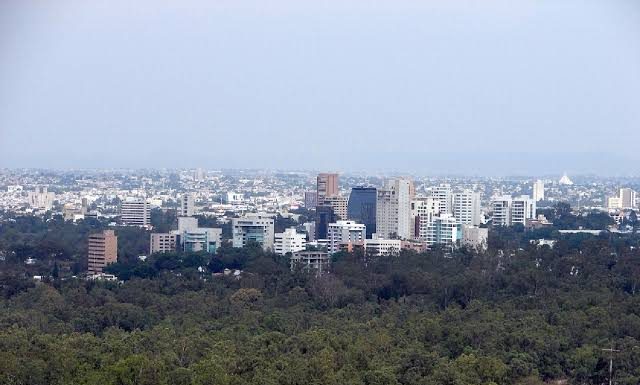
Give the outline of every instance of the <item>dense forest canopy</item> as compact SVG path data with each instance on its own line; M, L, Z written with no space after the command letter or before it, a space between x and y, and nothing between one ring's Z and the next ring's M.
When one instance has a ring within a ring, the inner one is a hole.
M526 233L521 227L491 230L488 252L434 250L421 254L406 252L397 257L368 258L346 253L336 255L329 274L319 276L298 267L291 270L287 258L264 252L255 244L243 249L221 247L216 255L175 253L150 256L145 262L136 258L149 244L137 244L138 229L118 228L119 243L130 250L128 256L109 268L121 282L98 282L71 278L85 234L103 226L91 221L77 224L32 218L1 225L0 244L6 257L0 264L0 384L452 384L529 384L563 380L576 384L601 384L608 381L610 353L601 349L614 347L614 381L618 384L637 384L640 380L640 247L636 234L562 235L555 228ZM31 268L49 271L57 266L59 271L42 282L33 281ZM544 237L556 240L554 247L533 245L530 240ZM40 258L41 265L26 268L20 257ZM224 269L241 270L240 277L221 273ZM67 262L72 263L69 271L60 268Z

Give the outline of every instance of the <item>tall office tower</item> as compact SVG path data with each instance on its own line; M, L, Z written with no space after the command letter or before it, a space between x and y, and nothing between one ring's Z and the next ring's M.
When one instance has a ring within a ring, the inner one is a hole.
M329 197L331 196L338 195L339 191L338 184L338 174L334 173L322 173L317 176L317 200L318 204L324 201L325 197Z
M328 253L331 254L335 253L341 250L341 245L348 245L361 244L364 246L364 241L366 238L366 228L364 224L359 224L353 221L336 221L338 222L329 224L327 233L328 245Z
M181 195L179 200L178 215L180 217L189 217L195 215L195 209L194 198L193 194L189 193L185 193Z
M513 198L509 196L494 197L492 201L493 216L492 225L495 226L511 226L515 224L519 224L526 225L526 220L536 218L536 202L528 196L524 195Z
M629 188L621 188L619 191L620 204L623 209L632 209L636 208L637 195L635 191Z
M329 224L334 222L337 220L332 206L323 204L316 206L315 237L316 240L321 239L326 239Z
M467 190L463 192L453 194L453 214L461 224L477 226L480 225L481 220L480 199L480 193Z
M352 220L365 225L367 234L366 235L367 239L372 239L372 234L376 233L376 213L377 191L376 187L354 187L351 191L348 202L347 211L347 219Z
M404 178L400 178L386 181L385 186L377 191L376 216L376 234L383 238L391 238L395 236L401 239L411 239L413 232L413 226L411 214L411 202L415 194L415 189L411 180Z
M177 250L177 235L173 233L151 233L150 236L150 254L172 252Z
M541 180L537 180L533 185L533 200L537 202L545 199L545 194L544 190L545 186L543 181Z
M439 184L441 185L430 187L430 197L434 198L440 202L440 214L453 214L454 195L453 195L451 187L449 184Z
M335 195L333 196L325 197L322 203L324 205L328 205L332 207L336 216L338 220L347 220L347 206L348 202L347 198L341 196Z
M318 202L317 199L317 192L315 191L306 191L304 194L304 205L306 209L312 209L316 207Z
M411 210L414 226L414 238L424 242L426 242L430 223L433 221L433 217L438 215L440 212L440 201L432 197L416 199L411 202Z
M458 240L462 239L461 226L457 218L452 215L447 213L448 214L441 214L434 216L428 225L426 240L427 246L442 245L451 247L456 246Z
M109 264L117 262L117 237L113 230L104 230L103 232L89 235L88 242L88 274L93 275L102 273L104 268Z
M244 247L250 242L256 242L262 245L263 249L272 251L274 243L274 220L272 217L261 214L248 214L241 218L232 218L232 233L233 247Z
M301 233L297 232L295 227L286 228L284 232L275 234L274 251L276 254L283 255L294 252L301 251L306 249L306 235Z
M122 225L131 226L149 227L151 223L150 218L150 206L146 199L135 200L133 199L128 199L121 203L121 208L120 212Z
M55 199L55 193L51 192L48 192L48 188L43 186L34 188L36 189L32 192L29 192L28 195L29 204L32 208L37 209L51 210Z

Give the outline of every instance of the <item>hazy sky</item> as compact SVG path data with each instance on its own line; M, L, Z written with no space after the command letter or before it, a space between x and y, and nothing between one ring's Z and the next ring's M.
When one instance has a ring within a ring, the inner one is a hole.
M118 167L295 168L343 170L403 170L423 173L500 174L573 173L640 174L640 0L329 0L249 0L135 0L1 0L0 5L0 167Z

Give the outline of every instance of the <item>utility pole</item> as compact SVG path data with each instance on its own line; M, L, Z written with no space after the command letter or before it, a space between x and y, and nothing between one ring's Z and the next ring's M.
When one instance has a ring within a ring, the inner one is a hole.
M602 349L600 350L605 351L610 353L609 372L609 385L613 385L612 379L613 365L613 354L616 352L620 352L620 350L615 350L612 343L611 348L606 349Z

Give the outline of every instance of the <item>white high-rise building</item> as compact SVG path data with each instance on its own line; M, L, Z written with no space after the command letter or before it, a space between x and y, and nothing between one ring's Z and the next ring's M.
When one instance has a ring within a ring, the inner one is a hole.
M528 196L524 195L514 198L507 196L495 197L492 201L493 217L492 226L511 226L515 224L519 224L526 225L527 219L536 219L536 202Z
M283 233L275 233L274 252L277 254L282 255L299 251L305 250L306 246L306 235L301 233L297 232L295 227L285 229Z
M533 187L533 200L537 202L541 201L545 199L545 190L544 192L545 187L544 183L542 180L538 180L534 182Z
M274 245L274 221L273 217L262 214L248 214L241 218L233 218L232 223L233 247L244 247L250 242L256 242L262 245L263 249L268 250L272 250Z
M452 247L456 246L461 237L461 225L457 218L450 214L438 214L440 215L433 216L428 224L426 240L427 246L442 245Z
M453 214L458 220L460 224L476 226L480 225L481 221L480 196L480 193L467 190L463 192L454 194L453 205Z
M411 239L413 232L413 226L411 214L411 202L415 194L414 186L411 180L404 178L400 178L386 181L385 186L377 191L376 218L376 233L383 238L391 238L395 236L402 239Z
M195 213L195 209L194 198L193 194L189 193L183 193L179 200L178 216L187 217L193 216Z
M513 198L512 202L511 213L511 224L519 224L526 225L526 221L529 219L536 219L536 202L528 196L522 194L521 196Z
M414 238L419 240L425 242L427 238L428 229L429 225L432 221L434 216L437 216L440 212L440 201L432 197L430 197L412 201L411 207L412 209L412 216L414 220Z
M327 233L328 245L328 252L331 254L338 252L343 244L363 244L363 242L366 238L366 226L363 224L359 224L353 221L336 221L338 222L329 224Z
M133 226L148 227L151 225L150 208L149 202L144 198L142 199L127 199L121 203L120 212L122 224L126 226Z
M452 192L451 186L448 184L442 184L430 188L430 196L439 201L440 205L439 212L442 214L454 214L454 196Z
M28 198L30 206L35 209L39 209L50 210L52 207L55 200L55 193L51 192L48 192L48 188L43 186L44 187L36 187L34 191L28 193Z

